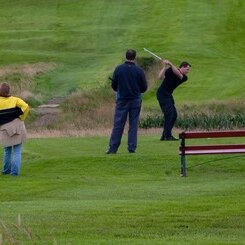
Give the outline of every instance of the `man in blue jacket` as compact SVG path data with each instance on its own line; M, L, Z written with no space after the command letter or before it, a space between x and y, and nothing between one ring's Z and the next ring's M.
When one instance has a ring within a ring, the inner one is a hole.
M135 64L136 55L136 51L132 49L128 49L126 53L126 60L122 65L117 66L113 74L112 82L111 86L114 91L116 91L116 103L114 119L114 124L110 139L108 151L105 153L110 154L115 154L120 146L122 136L127 119L128 116L129 120L128 141L128 153L135 153L137 145L137 134L139 118L141 107L141 93L144 93L147 89L147 83L144 72L140 67Z

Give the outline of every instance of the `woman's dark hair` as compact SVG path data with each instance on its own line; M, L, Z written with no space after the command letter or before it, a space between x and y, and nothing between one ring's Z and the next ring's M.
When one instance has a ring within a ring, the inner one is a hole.
M136 56L136 51L132 49L128 49L130 50L127 50L126 55L126 59L129 60L135 60Z
M184 67L190 66L191 68L191 66L188 62L184 61L180 64L179 68Z
M0 96L5 97L9 97L10 95L10 87L8 83L7 82L3 82L2 84L1 82L0 89Z

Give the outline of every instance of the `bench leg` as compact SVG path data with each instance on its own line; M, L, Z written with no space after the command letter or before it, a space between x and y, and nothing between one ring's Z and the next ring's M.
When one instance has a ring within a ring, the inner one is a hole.
M181 177L186 177L186 162L185 155L181 155Z

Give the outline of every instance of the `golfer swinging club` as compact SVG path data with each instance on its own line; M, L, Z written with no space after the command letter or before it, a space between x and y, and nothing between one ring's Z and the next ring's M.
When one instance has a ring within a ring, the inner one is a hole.
M162 79L163 81L159 88L157 92L157 98L162 111L164 115L164 126L161 138L160 139L161 141L166 140L178 140L172 134L172 130L175 122L177 118L177 112L175 107L175 103L172 94L177 87L188 79L186 75L189 73L191 65L185 61L180 64L179 68L175 67L170 61L164 60L160 57L144 47L144 50L162 62L163 66L159 74L159 79Z
M178 68L173 65L170 61L166 60L162 60L163 67L159 74L159 79L162 79L163 81L159 88L157 92L157 98L162 111L164 115L164 126L161 138L160 139L161 141L166 140L178 140L172 134L172 130L174 126L175 122L177 118L177 113L174 100L172 93L177 87L188 79L186 75L190 70L191 65L187 62L182 62Z

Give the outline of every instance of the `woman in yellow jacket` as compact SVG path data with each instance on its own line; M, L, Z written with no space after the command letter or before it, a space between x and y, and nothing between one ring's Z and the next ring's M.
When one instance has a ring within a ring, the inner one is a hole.
M21 99L10 95L10 88L9 83L5 82L0 85L0 140L4 147L3 165L2 174L10 174L13 176L18 176L20 172L21 160L22 144L26 137L26 131L24 121L26 117L29 112L29 108L28 104Z

